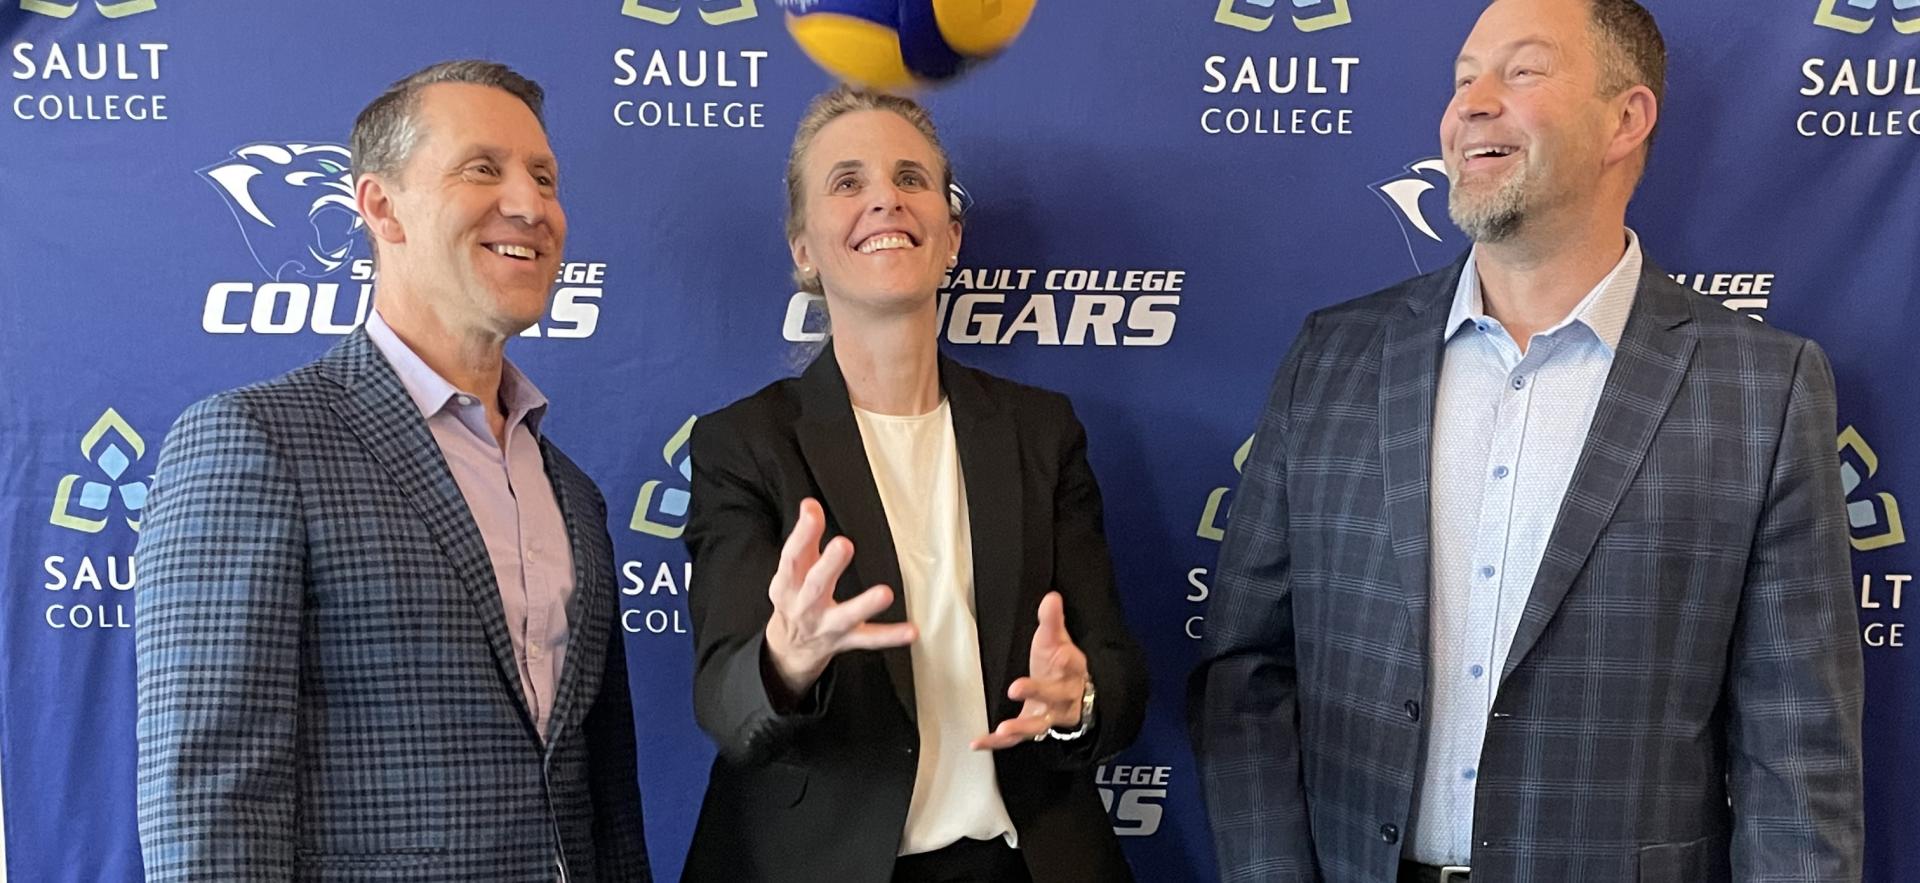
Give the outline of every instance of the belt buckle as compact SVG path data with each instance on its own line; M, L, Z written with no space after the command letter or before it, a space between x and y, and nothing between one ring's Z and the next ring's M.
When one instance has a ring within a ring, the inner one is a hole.
M1439 868L1438 883L1470 883L1471 867L1462 865L1447 865Z

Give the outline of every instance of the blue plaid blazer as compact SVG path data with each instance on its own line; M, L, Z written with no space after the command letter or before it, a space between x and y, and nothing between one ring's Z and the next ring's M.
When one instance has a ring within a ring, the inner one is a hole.
M149 880L556 880L562 855L570 881L647 881L630 703L604 501L590 480L550 442L540 440L547 470L570 533L577 589L569 611L572 635L544 746L525 706L492 566L478 528L416 405L363 331L355 331L321 359L278 379L214 396L186 410L164 445L137 555L143 574L136 592L139 830Z
M1861 874L1861 666L1835 446L1835 404L1830 366L1815 344L1738 315L1674 284L1649 262L1502 675L1478 766L1473 837L1474 883L1606 881L1846 881ZM1394 881L1422 756L1428 630L1430 437L1445 318L1463 262L1446 269L1311 315L1281 368L1245 469L1221 551L1200 664L1190 682L1190 720L1222 878L1233 881Z

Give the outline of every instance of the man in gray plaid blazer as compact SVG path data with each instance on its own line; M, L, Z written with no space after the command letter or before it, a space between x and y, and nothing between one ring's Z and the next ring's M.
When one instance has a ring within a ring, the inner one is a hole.
M405 78L361 112L352 137L356 204L374 243L380 272L375 313L323 358L282 377L202 400L182 416L165 443L139 552L144 578L136 593L140 833L148 880L648 881L643 835L632 718L604 500L590 480L538 430L548 402L504 356L504 342L542 317L566 231L537 85L497 63L449 61Z
M1632 0L1496 0L1482 16L1456 62L1456 91L1440 126L1454 219L1476 245L1452 267L1310 315L1279 372L1245 469L1221 552L1200 666L1191 679L1191 723L1222 879L1234 881L1661 881L1849 881L1861 875L1861 665L1837 466L1833 380L1821 349L1680 288L1645 258L1624 220L1658 114L1666 54L1653 19Z

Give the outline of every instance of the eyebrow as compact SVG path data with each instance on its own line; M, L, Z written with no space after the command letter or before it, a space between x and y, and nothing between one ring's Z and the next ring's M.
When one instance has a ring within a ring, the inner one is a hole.
M1535 36L1513 41L1498 48L1511 52L1516 52L1522 49L1533 47L1539 47L1551 52L1557 52L1559 48L1557 43L1547 38ZM1463 53L1456 57L1455 66L1471 61L1479 60L1468 53Z
M502 162L513 152L497 145L483 144L469 145L464 155L470 158L475 156L496 162ZM557 169L557 159L551 154L542 153L531 156L526 159L526 164L532 166L542 166L552 169Z
M829 179L844 170L858 170L866 168L864 162L859 160L844 160L837 163L829 169L828 175ZM911 159L903 159L896 162L895 166L896 170L914 169L924 173L928 171L922 163Z

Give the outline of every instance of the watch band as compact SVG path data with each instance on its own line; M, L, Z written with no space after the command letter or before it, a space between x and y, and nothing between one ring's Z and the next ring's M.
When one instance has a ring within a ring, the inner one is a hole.
M1052 739L1064 741L1076 740L1085 735L1091 728L1096 694L1093 682L1090 677L1084 683L1081 701L1081 713L1079 727L1071 732L1063 732L1057 729L1048 729L1045 734Z

